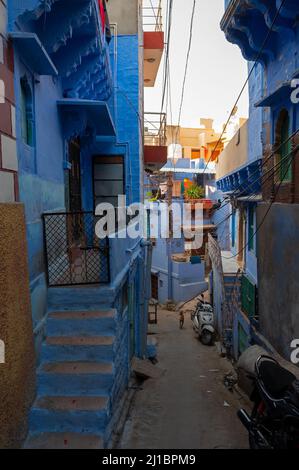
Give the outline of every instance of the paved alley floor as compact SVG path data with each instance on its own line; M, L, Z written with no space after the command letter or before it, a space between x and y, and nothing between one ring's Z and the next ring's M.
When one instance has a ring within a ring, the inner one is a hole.
M199 342L194 333L191 324L190 315L186 315L184 330L179 330L178 312L159 310L159 325L150 328L157 333L158 347L158 366L166 370L162 378L146 380L136 394L119 448L126 449L233 449L248 448L248 436L236 416L236 412L239 407L249 404L240 402L238 394L229 392L223 384L223 378L226 372L230 371L231 367L227 360L219 357L215 347L205 347Z

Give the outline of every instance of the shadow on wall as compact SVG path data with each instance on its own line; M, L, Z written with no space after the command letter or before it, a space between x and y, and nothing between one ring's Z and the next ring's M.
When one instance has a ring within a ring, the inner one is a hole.
M292 353L291 345L292 341L299 338L299 318L298 314L299 294L299 262L298 249L299 227L299 206L295 204L273 204L258 234L258 249L260 254L258 258L259 302L260 331L272 345L285 359L289 361ZM268 208L268 204L260 204L257 211L257 224L259 225L263 219Z

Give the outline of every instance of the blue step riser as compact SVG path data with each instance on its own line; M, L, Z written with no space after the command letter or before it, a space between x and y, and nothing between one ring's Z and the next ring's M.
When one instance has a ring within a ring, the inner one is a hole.
M87 374L83 376L77 375L52 374L40 373L37 378L38 394L42 396L48 395L59 396L66 394L74 396L79 395L108 395L113 383L113 376L101 374L99 375L89 375Z
M101 346L61 346L63 345L56 346L43 344L42 349L42 353L41 357L43 362L56 362L77 361L75 362L84 361L93 362L108 361L112 361L114 357L114 353L113 346L99 345Z
M31 432L69 432L87 434L101 434L105 429L108 419L108 414L107 410L99 411L60 411L44 409L39 409L33 408L30 413L29 424Z
M86 320L63 320L53 319L49 318L47 322L47 326L46 333L49 336L74 336L78 335L82 336L95 335L102 335L107 336L115 334L116 326L114 319Z

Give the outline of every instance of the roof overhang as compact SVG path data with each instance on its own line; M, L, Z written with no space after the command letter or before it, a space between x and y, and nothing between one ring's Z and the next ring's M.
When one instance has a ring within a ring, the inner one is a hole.
M95 131L96 136L103 136L112 138L116 136L116 132L113 120L108 107L107 103L100 101L77 99L63 99L56 102L63 119L63 125L66 127L70 127L75 122L81 123L81 127L91 126Z
M298 85L299 69L293 75L291 79L283 82L277 87L275 91L269 94L268 96L264 97L255 104L255 107L274 107L282 102L284 102L289 99L291 102L292 91L293 93L297 87L298 89ZM292 81L296 80L296 82Z
M160 31L155 31L151 32L144 32L144 83L145 87L153 87L155 84L161 61L164 49L164 33Z
M39 75L50 75L57 76L58 72L55 66L47 52L38 37L35 33L25 32L12 32L8 35L13 41L14 46L18 49L23 60L29 67L33 72Z

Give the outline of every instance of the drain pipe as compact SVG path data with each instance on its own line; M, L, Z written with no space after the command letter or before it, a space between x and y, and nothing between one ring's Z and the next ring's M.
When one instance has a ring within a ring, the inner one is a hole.
M173 299L173 292L172 273L173 268L172 257L172 239L168 239L167 242L167 247L168 267L168 299L171 303Z
M141 310L144 322L143 327L143 333L144 331L143 338L144 338L143 351L142 352L144 356L146 355L147 343L148 318L149 302L151 298L151 274L152 258L153 246L151 240L141 240L141 247L146 249L145 273L144 277L143 288L143 295L141 301Z

